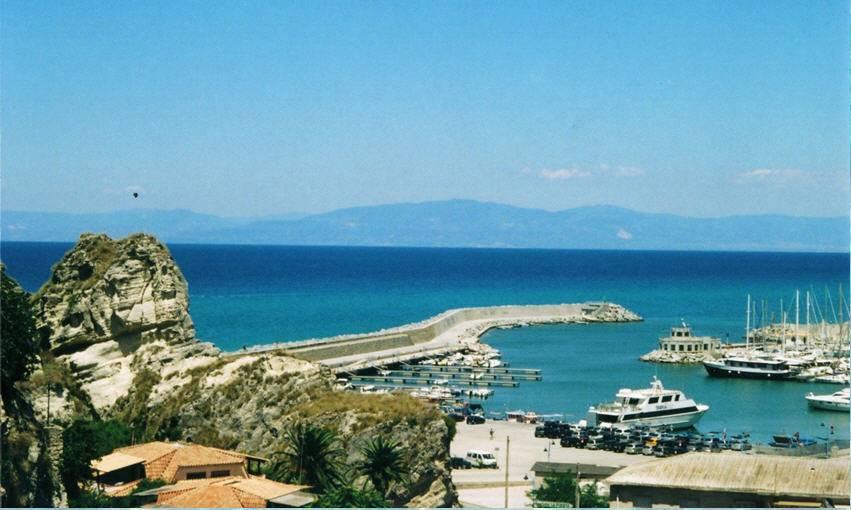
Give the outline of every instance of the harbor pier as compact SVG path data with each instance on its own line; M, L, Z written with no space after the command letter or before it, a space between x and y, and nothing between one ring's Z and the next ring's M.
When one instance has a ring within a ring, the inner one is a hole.
M585 324L607 322L629 322L642 320L640 316L617 304L605 302L588 302L575 304L533 305L517 305L453 309L421 322L371 333L256 346L226 354L232 356L276 351L298 358L323 364L336 373L343 373L438 357L474 348L483 334L493 328L510 328L538 324Z

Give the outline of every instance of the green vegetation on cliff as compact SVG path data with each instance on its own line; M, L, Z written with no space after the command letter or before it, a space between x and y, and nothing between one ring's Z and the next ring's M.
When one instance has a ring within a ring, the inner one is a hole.
M61 462L61 474L64 485L71 502L82 495L80 484L92 480L91 462L111 452L118 447L129 445L131 441L130 429L117 421L79 420L72 423L63 433L63 450Z
M33 371L37 365L39 348L35 325L34 312L27 293L11 278L6 273L5 267L0 263L0 340L0 360L0 391L4 405L7 409L14 404L15 383L26 379Z

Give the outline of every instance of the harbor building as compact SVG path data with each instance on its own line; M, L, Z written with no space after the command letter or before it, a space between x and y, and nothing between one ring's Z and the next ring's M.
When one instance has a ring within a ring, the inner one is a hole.
M549 462L539 461L534 463L531 469L534 475L532 482L532 488L535 489L541 488L545 479L562 475L569 474L581 480L586 480L601 481L612 475L624 466L618 465L603 465L583 463Z
M682 507L702 508L809 507L833 507L849 505L849 473L847 457L824 459L770 455L754 455L707 453L694 452L678 456L625 467L607 479L605 483L610 487L610 508L639 508Z
M712 355L719 354L721 350L721 340L715 337L701 336L694 336L691 328L684 321L681 326L675 326L671 328L670 336L659 338L659 350L661 351L682 354L695 354L695 353Z

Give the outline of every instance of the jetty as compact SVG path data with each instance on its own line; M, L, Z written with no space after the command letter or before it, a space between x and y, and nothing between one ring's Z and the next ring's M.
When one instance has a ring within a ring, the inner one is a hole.
M255 346L224 355L235 357L266 352L278 352L294 357L323 364L337 374L440 357L457 352L476 349L481 336L492 328L510 328L544 324L582 324L641 321L640 316L618 304L606 302L588 302L575 304L533 305L516 305L452 309L421 322L365 334L358 334Z

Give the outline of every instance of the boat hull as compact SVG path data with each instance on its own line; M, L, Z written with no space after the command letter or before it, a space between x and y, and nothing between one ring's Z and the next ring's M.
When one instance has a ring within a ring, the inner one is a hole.
M842 412L848 413L851 409L851 405L848 403L839 402L828 400L820 399L817 397L813 398L807 397L809 407L822 410Z
M754 379L779 380L789 379L792 375L791 371L785 370L778 371L768 370L750 370L744 367L729 367L721 363L709 362L704 362L704 367L709 375L715 377L743 378Z
M593 410L595 417L596 425L600 426L604 424L613 426L622 425L646 425L654 427L665 427L675 429L684 429L693 427L702 417L709 407L686 413L651 417L623 418L618 417L616 421L601 419L602 415L609 414Z

